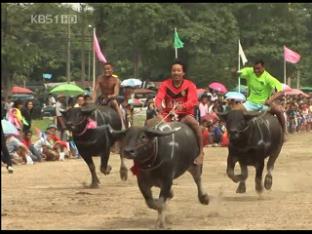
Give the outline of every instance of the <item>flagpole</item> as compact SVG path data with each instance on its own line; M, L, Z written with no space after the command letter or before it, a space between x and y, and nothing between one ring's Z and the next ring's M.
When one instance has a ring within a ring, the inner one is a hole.
M286 84L286 61L284 57L284 84Z
M238 72L240 69L240 55L239 50L240 42L240 38L238 41ZM240 85L241 81L240 83L241 79L240 81L240 77L239 75L238 82L238 92L240 93L241 92Z
M179 49L175 48L175 59L179 58L178 57L178 50ZM175 26L175 36L177 32L177 28Z
M95 55L94 44L93 46L93 82L92 86L93 88L93 92L95 92L94 88L95 90ZM94 37L96 32L96 28L94 26L93 31L93 40L94 42Z
M283 55L284 59L284 85L286 85L286 66L285 51L285 47L284 50L284 57ZM283 90L284 92L284 101L286 104L286 94L285 90Z

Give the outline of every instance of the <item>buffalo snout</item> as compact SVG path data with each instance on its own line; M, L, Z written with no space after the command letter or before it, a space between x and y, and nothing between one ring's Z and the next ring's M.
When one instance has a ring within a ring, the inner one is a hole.
M136 152L133 148L129 147L127 147L122 150L122 155L126 158L130 159L134 159L136 156Z
M66 125L69 130L75 130L75 127L72 121L68 121L67 120Z
M233 129L229 131L230 138L231 140L235 140L239 138L239 131L237 129Z

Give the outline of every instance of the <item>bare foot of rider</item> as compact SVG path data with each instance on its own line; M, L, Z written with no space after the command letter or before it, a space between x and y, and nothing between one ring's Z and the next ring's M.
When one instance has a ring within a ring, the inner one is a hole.
M195 158L194 163L194 164L198 165L202 165L204 160L204 152L202 152Z

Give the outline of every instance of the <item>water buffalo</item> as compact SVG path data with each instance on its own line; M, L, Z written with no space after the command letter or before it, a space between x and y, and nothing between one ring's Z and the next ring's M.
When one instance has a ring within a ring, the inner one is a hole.
M72 132L74 141L80 154L87 164L90 170L92 177L91 187L96 188L100 182L96 174L95 167L91 156L101 156L101 164L100 171L106 175L110 173L111 167L108 163L111 148L116 140L111 136L108 125L114 129L121 129L121 122L117 113L111 108L107 106L86 106L81 108L72 108L62 113L64 117L67 128ZM127 180L127 169L122 156L120 156L121 160L120 173L121 180ZM92 114L96 122L97 127L88 127L93 120L90 118Z
M238 193L242 193L246 192L246 186L245 181L248 175L247 166L250 165L255 166L256 172L255 182L256 184L255 188L258 193L263 192L262 180L262 176L265 158L269 157L267 164L267 174L264 182L264 186L267 190L271 188L272 184L272 177L271 173L274 167L274 164L281 150L283 143L283 132L282 127L277 118L268 112L245 112L242 110L232 110L226 113L219 113L219 116L226 121L226 126L229 136L230 142L228 147L227 170L226 168L227 174L235 183L239 182L239 185L236 191ZM237 161L241 168L241 175L234 175L234 168Z
M191 173L197 186L199 201L203 204L209 204L209 199L208 194L203 191L201 180L202 169L202 165L195 165L193 163L199 152L199 148L196 139L196 135L186 124L179 122L173 122L169 123L162 123L156 129L145 127L132 127L124 131L111 131L116 138L121 137L121 154L126 158L134 160L134 164L136 169L137 180L139 188L149 208L154 209L158 211L158 218L156 226L161 228L165 226L165 217L164 213L167 199L174 197L171 188L173 180L181 175L187 170ZM160 187L159 199L154 199L151 190L153 186Z

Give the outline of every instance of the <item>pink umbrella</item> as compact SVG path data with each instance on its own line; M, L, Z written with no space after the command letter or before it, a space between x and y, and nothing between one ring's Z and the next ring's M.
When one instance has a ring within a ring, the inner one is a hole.
M208 87L212 89L221 93L226 93L228 91L226 87L221 83L217 82L212 82Z
M202 94L206 92L206 90L202 88L199 88L196 90L197 94L198 97L202 95Z

